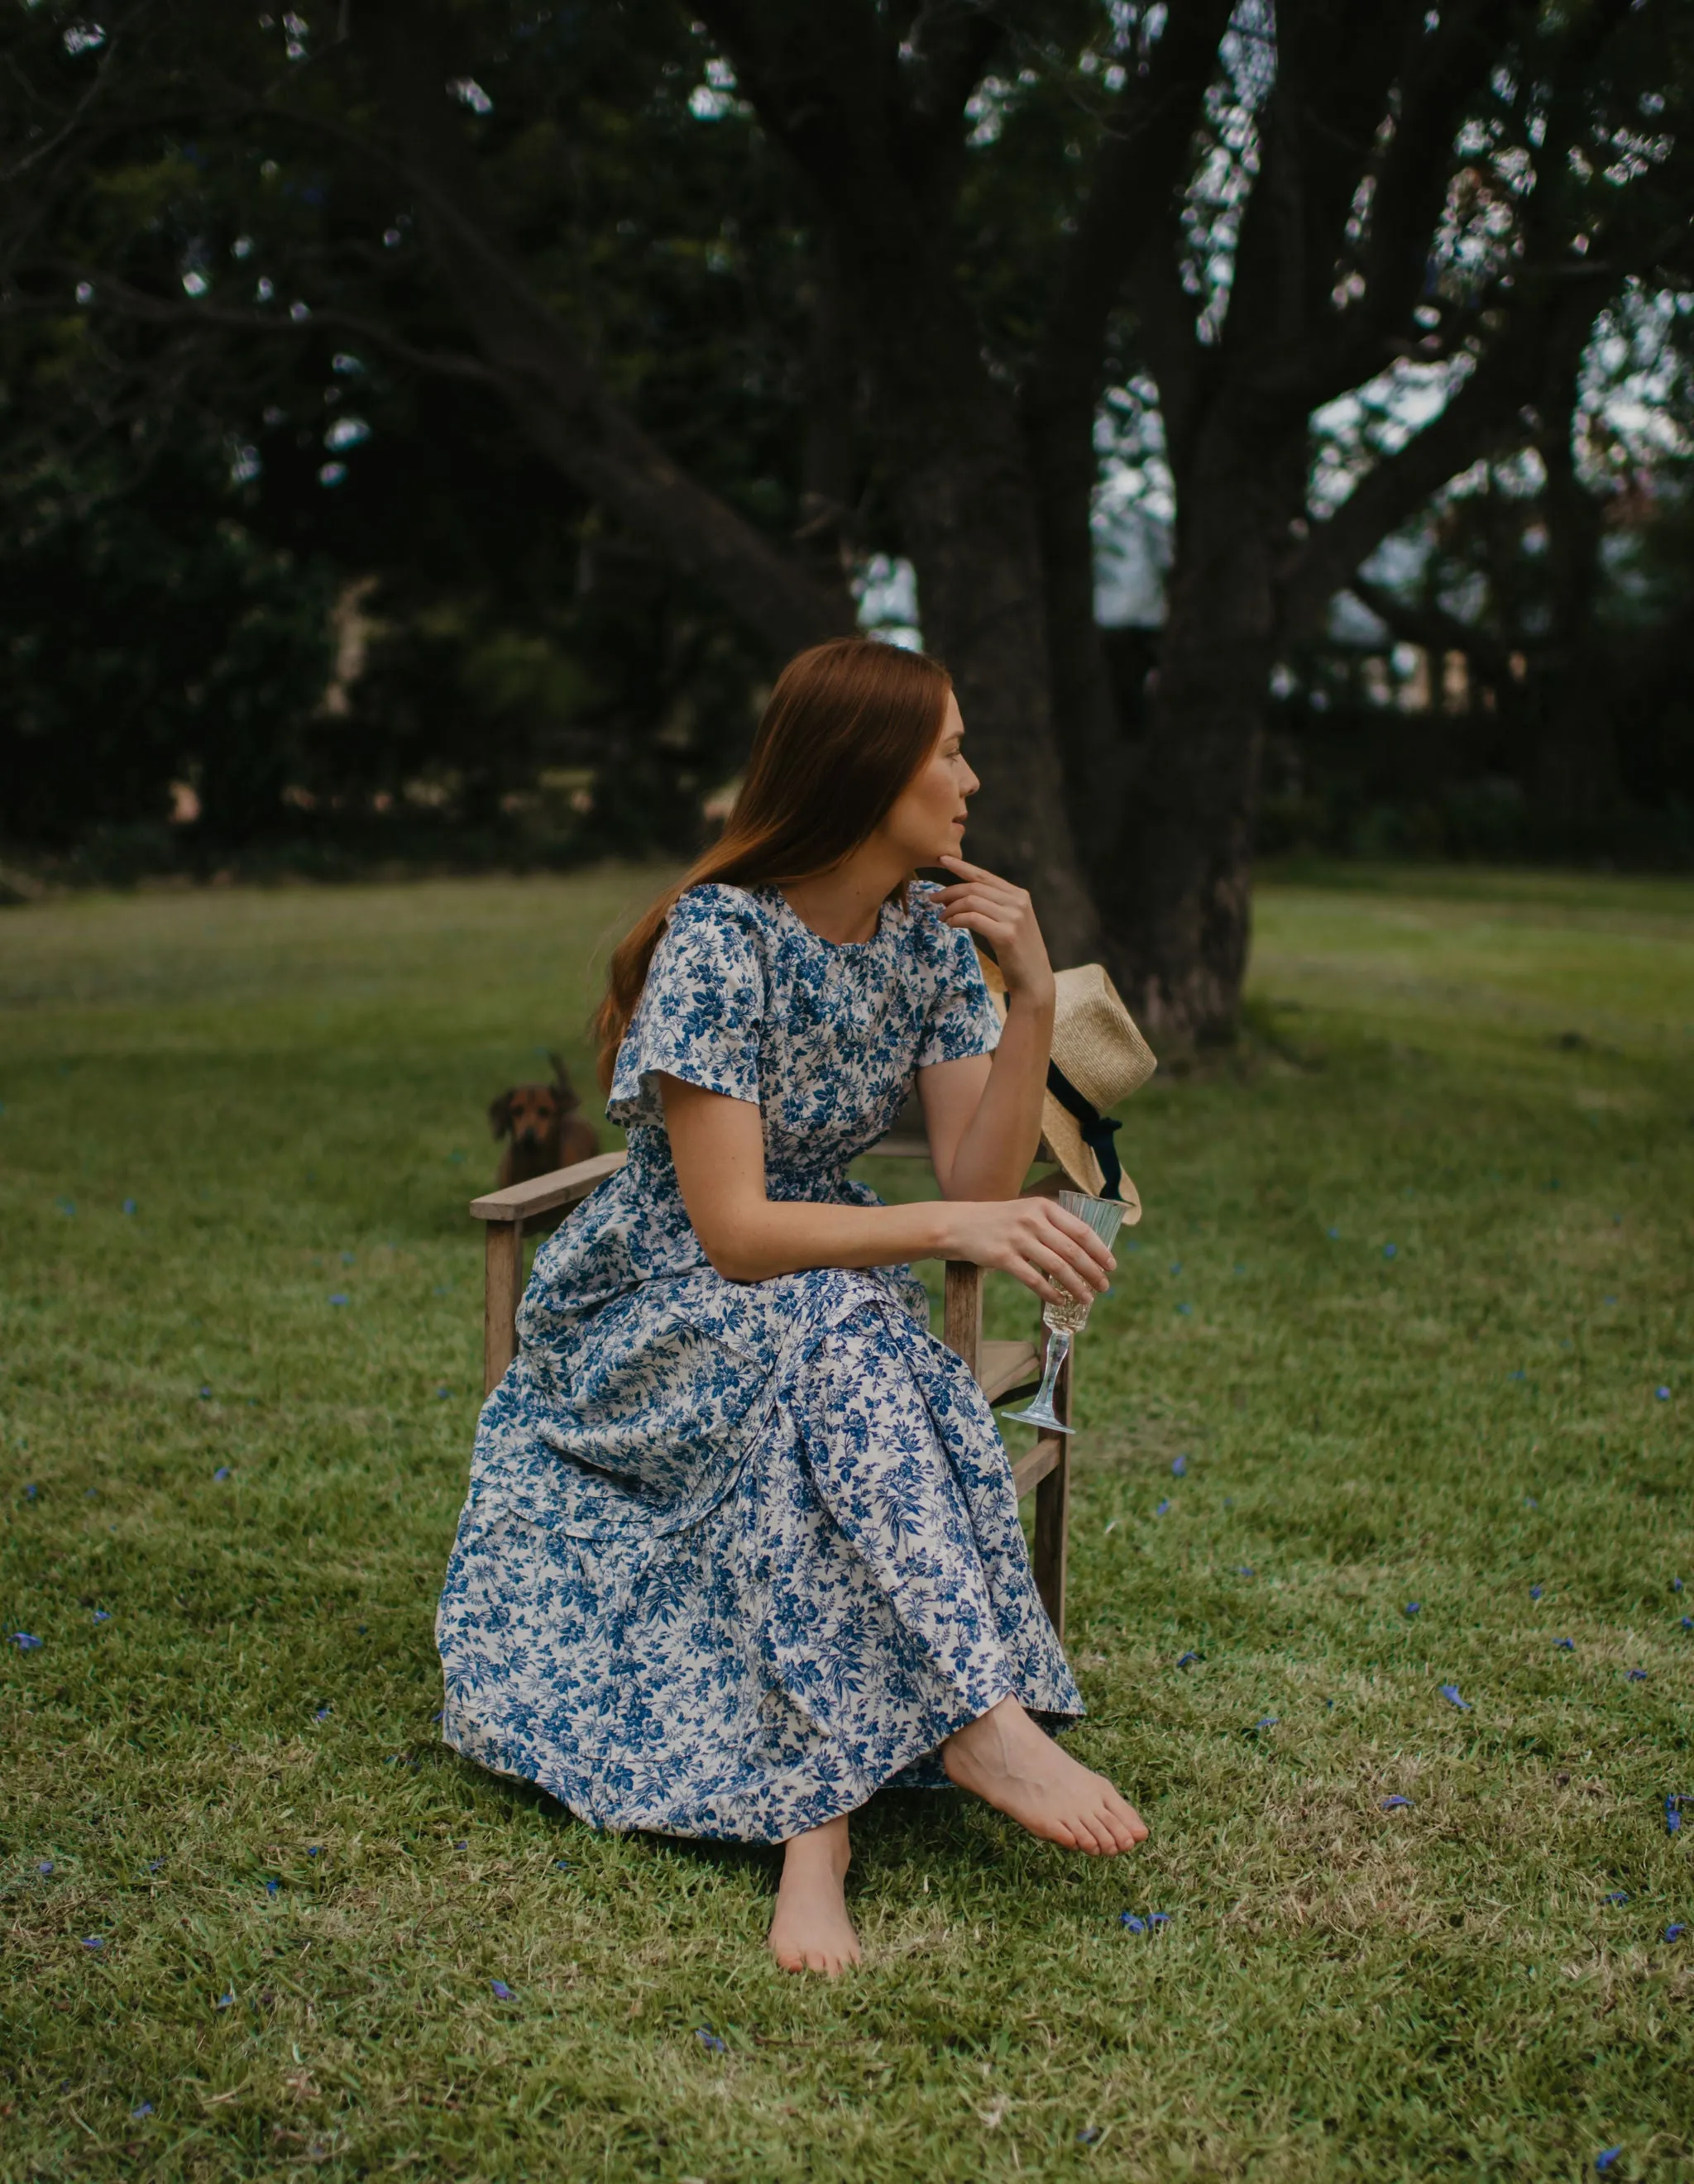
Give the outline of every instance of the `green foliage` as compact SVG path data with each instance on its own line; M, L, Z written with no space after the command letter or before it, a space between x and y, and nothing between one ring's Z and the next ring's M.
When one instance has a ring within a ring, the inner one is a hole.
M108 867L127 851L143 865L162 861L172 781L192 782L204 812L199 837L220 847L239 846L273 823L281 791L298 767L308 719L328 675L333 571L320 557L302 560L254 535L189 464L170 461L148 475L147 490L47 514L34 533L0 548L0 665L7 700L0 718L0 834L57 849L95 845ZM75 484L61 476L52 482L69 499Z
M587 1084L586 1016L604 947L663 875L615 869L562 881L79 900L7 913L0 955L5 1625L43 1642L5 1649L0 1875L14 1965L0 2083L3 2178L359 2176L969 2180L1072 2176L1383 2180L1574 2176L1621 2143L1618 2176L1670 2178L1694 2156L1694 1970L1689 1830L1666 1834L1663 1797L1688 1791L1694 1537L1688 1474L1694 892L1683 884L1353 871L1261 889L1250 1039L1217 1075L1156 1078L1127 1112L1123 1151L1149 1210L1084 1340L1069 1641L1092 1713L1077 1747L1117 1775L1154 1825L1145 1853L1110 1868L1071 1860L950 1797L878 1799L858 1825L852 1896L868 1964L839 1986L783 1979L761 1954L774 1868L767 1853L590 1835L530 1792L475 1773L436 1742L432 1601L462 1494L478 1383L480 1242L462 1207L493 1171L482 1106L557 1044ZM992 1306L1002 1332L1031 1318L1009 1288ZM1121 1912L1171 1919L1138 1936Z

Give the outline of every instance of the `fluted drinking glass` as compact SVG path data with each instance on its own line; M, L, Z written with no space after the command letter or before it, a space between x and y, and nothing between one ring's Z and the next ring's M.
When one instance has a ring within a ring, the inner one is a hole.
M1060 1372L1073 1347L1075 1334L1086 1326L1093 1301L1092 1291L1078 1297L1067 1293L1063 1301L1045 1305L1042 1318L1049 1334L1043 1377L1039 1390L1026 1408L1003 1412L1006 1418L1047 1431L1069 1434L1073 1429L1057 1417L1052 1401ZM1101 1199L1074 1191L1059 1192L1059 1204L1089 1225L1110 1249L1127 1210L1123 1201Z

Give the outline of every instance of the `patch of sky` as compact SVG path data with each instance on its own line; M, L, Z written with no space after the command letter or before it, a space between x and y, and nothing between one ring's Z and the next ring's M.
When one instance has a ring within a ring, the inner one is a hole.
M689 111L698 121L714 122L736 113L748 114L751 108L736 97L737 81L732 64L723 57L710 57L705 63L705 81L693 88L688 99Z
M858 562L850 582L861 630L883 641L910 649L922 649L916 571L908 559L876 553Z

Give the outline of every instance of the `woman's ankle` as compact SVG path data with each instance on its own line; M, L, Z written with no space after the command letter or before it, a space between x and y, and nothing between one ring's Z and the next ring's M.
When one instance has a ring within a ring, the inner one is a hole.
M813 1875L821 1869L830 1872L839 1880L845 1878L851 1858L848 1815L843 1815L787 1841L784 1846L784 1875Z

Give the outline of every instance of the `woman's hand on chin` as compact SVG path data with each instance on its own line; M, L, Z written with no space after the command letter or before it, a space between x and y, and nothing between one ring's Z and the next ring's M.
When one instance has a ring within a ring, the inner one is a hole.
M1011 1273L1045 1305L1102 1294L1117 1264L1109 1249L1089 1226L1049 1198L1032 1197L1000 1201L952 1202L945 1210L951 1217L945 1255Z
M934 898L949 925L977 933L989 943L1005 981L1008 999L1050 1011L1054 1000L1053 974L1030 894L995 875L950 854L938 861L957 878L953 883L937 891Z

